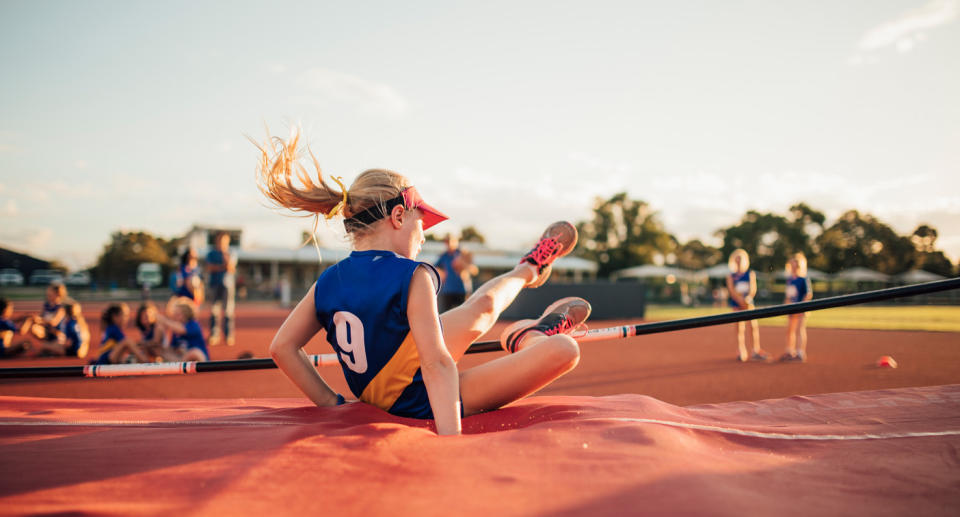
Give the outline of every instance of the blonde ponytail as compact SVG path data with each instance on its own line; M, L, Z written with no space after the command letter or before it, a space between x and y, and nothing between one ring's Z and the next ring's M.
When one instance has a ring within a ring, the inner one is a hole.
M287 141L277 137L269 137L266 143L262 145L250 138L261 154L257 169L257 184L261 192L277 206L309 216L322 215L327 219L339 215L349 218L376 205L380 205L401 194L402 190L410 186L410 182L401 174L386 169L371 169L360 174L349 188L345 188L340 177L329 176L341 187L339 192L332 188L326 183L318 161L309 149L305 152L299 148L300 130L295 128ZM301 162L305 154L309 155L317 174L316 182L312 179ZM348 232L354 234L365 232L369 226L351 221L345 226Z
M279 137L271 137L262 145L251 139L261 153L257 169L257 185L261 192L276 205L293 211L302 212L306 215L322 214L327 215L343 200L345 192L336 192L325 182L318 162L312 153L308 152L317 171L317 183L312 179L304 166L300 163L304 153L298 146L301 135L299 129L294 129L289 139L285 141ZM299 180L300 186L294 185L294 179Z

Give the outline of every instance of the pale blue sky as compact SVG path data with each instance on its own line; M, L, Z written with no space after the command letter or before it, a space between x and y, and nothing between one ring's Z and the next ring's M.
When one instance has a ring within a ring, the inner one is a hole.
M285 218L264 207L252 179L256 153L243 134L262 137L264 122L277 134L286 134L291 124L302 125L326 172L351 179L366 168L387 167L407 174L431 203L453 216L438 231L474 224L498 247L525 247L550 220L587 218L593 198L625 190L656 207L669 229L683 239L698 237L715 243L713 231L736 221L748 209L784 212L791 203L802 200L834 217L849 207L874 214L904 233L925 222L941 231L941 245L955 261L960 255L960 10L958 0L852 2L322 2L0 2L0 244L78 266L91 264L113 229L145 229L164 236L180 235L193 223L241 225L250 244L296 246L307 221ZM321 240L333 245L338 232L321 229Z

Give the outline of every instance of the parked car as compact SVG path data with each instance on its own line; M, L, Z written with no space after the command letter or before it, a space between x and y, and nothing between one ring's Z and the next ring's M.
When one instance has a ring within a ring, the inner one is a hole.
M23 285L24 281L24 277L18 270L10 268L3 269L0 269L0 285Z
M77 271L68 275L64 281L65 284L75 286L85 286L91 284L91 274L87 271Z
M141 286L155 287L163 283L161 267L158 263L149 262L147 263L142 263L138 265L136 275L136 283Z
M37 269L32 272L29 278L29 285L47 285L56 282L63 282L63 275L60 271L48 269Z

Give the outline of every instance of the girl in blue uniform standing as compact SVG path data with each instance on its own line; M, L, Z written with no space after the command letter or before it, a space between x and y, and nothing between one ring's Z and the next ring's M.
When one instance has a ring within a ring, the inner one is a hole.
M804 253L795 253L789 260L787 266L787 282L785 294L785 303L796 303L812 299L813 295L812 285L807 275L807 261ZM807 313L788 315L788 321L786 347L786 351L779 360L787 362L806 362L807 357L806 352L807 339L806 324Z
M181 255L180 262L180 266L176 274L175 284L173 290L173 296L176 298L187 299L198 305L202 303L204 298L203 286L199 274L199 269L197 253L193 248L189 248Z
M459 373L455 364L472 342L485 333L524 287L540 286L550 274L552 261L572 251L577 239L575 227L566 222L550 224L538 243L513 270L486 283L461 305L440 315L437 310L438 274L432 265L415 260L424 241L423 230L447 218L425 202L407 178L389 170L369 170L361 173L347 189L337 177L338 190L327 184L314 158L318 181L314 181L300 162L299 134L294 133L288 142L275 137L260 148L259 185L266 196L281 207L328 219L340 214L355 249L349 257L326 269L280 328L270 346L271 356L288 377L319 407L343 403L343 397L332 390L309 361L302 348L321 328L338 356L349 387L360 400L399 416L434 420L440 435L460 434L460 416L492 410L529 395L576 366L579 359L579 345L567 334L586 320L591 306L580 298L563 299L551 305L538 320L521 321L506 329L500 342L511 354Z
M731 274L727 277L726 284L729 295L728 304L735 311L747 310L755 308L753 301L757 288L755 272L749 268L750 261L747 252L742 249L736 249L729 258L728 264ZM752 332L752 343L753 353L749 355L745 343L745 327L747 322L739 322L735 324L738 346L738 361L745 362L749 360L764 362L768 360L770 356L760 347L759 328L756 320L749 320Z

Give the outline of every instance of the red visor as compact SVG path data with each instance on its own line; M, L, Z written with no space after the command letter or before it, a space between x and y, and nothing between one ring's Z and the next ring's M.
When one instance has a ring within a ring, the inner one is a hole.
M426 203L419 194L415 187L408 187L402 191L405 207L412 209L420 209L423 214L423 229L425 230L449 218L446 215Z

